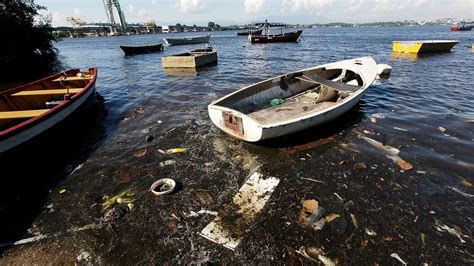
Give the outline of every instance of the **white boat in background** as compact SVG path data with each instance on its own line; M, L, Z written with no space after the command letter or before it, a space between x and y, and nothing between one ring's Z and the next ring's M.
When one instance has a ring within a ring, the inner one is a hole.
M208 34L210 35L200 36L196 36L180 38L165 38L163 39L164 41L167 45L180 45L193 44L208 43L210 40L210 36L212 35Z
M330 121L342 115L356 105L372 83L376 79L378 72L377 64L372 57L361 57L322 65L278 76L243 88L219 99L208 105L209 116L215 125L231 136L245 141L254 142L290 134Z

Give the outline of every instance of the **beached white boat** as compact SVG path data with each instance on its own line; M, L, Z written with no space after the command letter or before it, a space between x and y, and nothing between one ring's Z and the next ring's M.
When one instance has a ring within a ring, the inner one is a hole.
M354 59L341 61L301 70L282 75L245 87L221 98L208 105L209 115L214 124L226 133L238 139L254 142L294 133L332 120L342 115L356 105L377 76L377 63L370 57L362 57Z

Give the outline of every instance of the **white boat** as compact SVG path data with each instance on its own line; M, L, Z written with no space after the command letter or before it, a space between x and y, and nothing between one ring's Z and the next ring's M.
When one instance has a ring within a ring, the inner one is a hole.
M250 142L255 142L290 134L330 121L342 115L356 105L377 76L377 65L372 57L361 57L327 64L297 71L271 78L243 88L219 99L208 105L209 115L214 124L226 133L235 138Z
M196 36L180 38L165 38L163 39L166 44L169 45L180 45L193 44L208 43L210 40L210 33L209 35L201 36Z

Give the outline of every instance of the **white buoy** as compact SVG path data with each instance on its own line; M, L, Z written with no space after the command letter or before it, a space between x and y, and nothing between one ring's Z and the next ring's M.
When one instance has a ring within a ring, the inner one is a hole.
M377 64L377 72L378 74L377 79L383 78L386 79L390 76L392 68L390 65L386 64Z

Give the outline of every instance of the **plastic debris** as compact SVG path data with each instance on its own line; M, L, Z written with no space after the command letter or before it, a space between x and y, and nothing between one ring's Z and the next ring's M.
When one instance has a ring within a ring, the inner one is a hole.
M137 157L142 157L146 155L147 153L147 148L146 148L142 150L140 150L134 153L134 156Z
M397 259L401 264L402 262L402 265L407 265L407 263L402 259L401 258L397 253L392 253L390 256L393 258Z
M280 105L284 103L284 100L282 99L273 99L270 101L270 105L272 106L276 106Z
M455 236L459 239L461 243L465 243L466 241L462 238L463 236L468 238L468 236L467 235L463 235L459 228L452 228L446 225L441 225L437 224L436 226L435 224L435 229L440 232L447 232L450 234Z
M357 163L354 165L356 169L365 169L368 167L364 164L366 163L360 162L358 163Z
M151 185L150 190L153 194L158 196L163 195L169 194L173 192L176 186L176 182L172 179L168 178L164 178L156 181Z
M384 145L384 144L371 138L369 138L363 135L359 134L358 136L361 140L362 139L374 147L381 150L390 155L394 156L399 154L400 150L394 147L388 145Z
M167 161L160 162L159 165L161 167L175 165L176 163L176 161L174 160L165 160Z
M204 191L196 191L196 193L195 193L197 198L200 202L202 204L210 204L214 203L214 199L212 197L208 192Z
M370 236L375 236L378 234L373 230L371 229L366 227L365 229L365 233Z
M172 148L174 149L170 149L166 150L167 155L168 154L181 153L187 151L187 148Z
M315 262L321 262L326 266L334 266L338 263L337 262L325 256L321 249L314 247L309 247L305 248L303 245L300 249L295 252L299 254L306 258Z
M403 170L405 171L413 169L413 165L406 161L402 159L401 159L397 161L397 165Z
M342 217L338 214L333 213L328 215L325 218L325 220L329 223L336 219Z
M359 228L358 223L358 222L355 215L354 214L350 214L351 219L353 224L355 228Z
M133 199L134 193L130 190L125 190L116 195L112 197L105 195L102 198L102 211L104 211L111 208L112 207L116 204L128 204L133 202L135 200Z
M62 194L66 192L68 190L64 189L60 189L62 190L59 190L59 194Z
M344 201L344 200L340 195L335 192L333 193L340 201Z
M390 242L395 240L395 238L390 236L386 236L388 237L383 237L384 242L385 241Z
M254 172L242 186L233 198L233 205L237 207L236 213L231 214L233 219L229 221L225 216L219 215L202 230L199 235L213 242L220 244L229 249L234 250L240 242L247 227L251 226L258 214L263 208L271 196L280 181L277 177L265 177L260 173ZM224 221L228 222L224 225Z
M82 168L84 164L80 164L78 165L74 168L70 174L72 175L73 174L78 170Z
M465 197L469 198L473 198L474 196L473 194L469 194L464 192L457 188L456 187L446 186L446 188L448 188L457 193Z
M219 212L213 211L202 209L201 210L197 212L191 211L190 212L188 216L189 217L197 217L203 214L208 214L213 216L217 216Z
M466 179L461 177L460 180L461 184L465 187L468 187L469 188L473 186L471 182L470 182Z
M404 132L408 132L408 130L403 128L397 127L392 127L396 130L403 131Z
M281 149L281 153L284 155L290 155L308 150L330 143L336 140L336 136L329 136L331 137L319 139L315 141L308 143L291 147Z
M310 178L300 177L302 179L318 183L322 183L325 184L325 182L323 181L318 180Z
M443 133L447 130L443 127L438 127L438 130Z
M423 247L426 246L426 235L424 233L420 233L420 239L422 243Z

